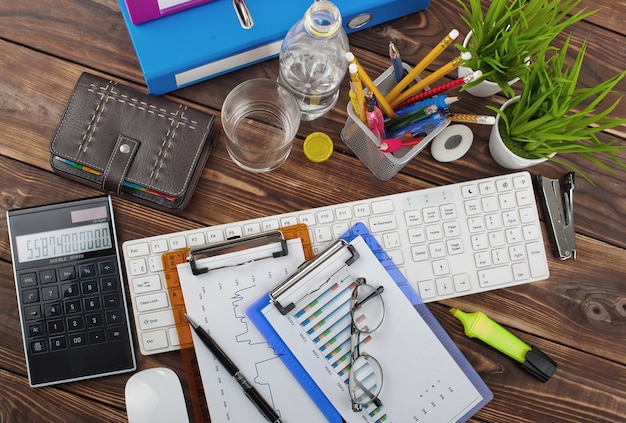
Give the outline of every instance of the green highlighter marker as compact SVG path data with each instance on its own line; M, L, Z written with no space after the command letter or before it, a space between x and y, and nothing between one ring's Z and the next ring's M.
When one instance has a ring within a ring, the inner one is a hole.
M482 312L466 313L453 307L450 311L452 315L461 321L464 327L465 333L469 338L477 338L520 363L522 367L538 378L543 382L547 382L556 370L556 363L537 348L530 346Z

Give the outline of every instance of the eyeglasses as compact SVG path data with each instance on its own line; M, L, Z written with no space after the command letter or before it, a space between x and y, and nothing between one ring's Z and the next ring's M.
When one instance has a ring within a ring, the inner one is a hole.
M352 410L356 412L362 411L363 405L372 402L379 408L382 404L378 396L381 392L383 380L382 369L378 361L367 353L360 353L361 342L366 343L372 339L368 336L362 340L361 334L369 335L381 326L384 316L384 305L381 295L384 289L383 285L375 288L367 284L365 278L357 278L355 287L351 295L350 305L351 325L351 333L350 344L351 348L349 378L348 386L351 398Z

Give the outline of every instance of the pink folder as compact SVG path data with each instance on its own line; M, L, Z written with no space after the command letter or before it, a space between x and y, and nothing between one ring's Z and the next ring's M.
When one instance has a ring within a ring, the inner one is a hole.
M138 24L149 21L174 13L202 4L207 3L214 0L124 0L133 24Z

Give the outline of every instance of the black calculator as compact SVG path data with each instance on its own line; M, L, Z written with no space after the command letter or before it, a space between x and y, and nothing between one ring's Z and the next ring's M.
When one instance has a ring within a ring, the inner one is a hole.
M30 385L35 387L80 380L136 370L136 365L119 256L111 198L105 196L43 206L7 211L7 217L17 295Z

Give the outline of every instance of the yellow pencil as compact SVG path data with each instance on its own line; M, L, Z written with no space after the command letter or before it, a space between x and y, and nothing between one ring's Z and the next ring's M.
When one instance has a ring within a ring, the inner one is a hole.
M350 64L355 64L357 67L357 72L363 85L364 85L373 93L377 100L380 108L384 114L391 118L397 117L396 113L395 113L390 105L382 94L378 89L364 69L360 64L356 58L351 52L346 52L346 58Z
M448 35L419 62L400 82L393 87L385 97L388 103L392 103L395 98L401 93L403 89L407 86L428 66L459 36L459 30L453 29Z
M362 83L360 78L358 74L358 66L354 63L349 64L349 71L352 82L352 90L356 97L357 103L357 107L355 111L359 117L362 122L366 122L365 104L365 100Z
M474 123L484 125L495 125L495 117L493 116L482 115L462 114L452 114L447 117L452 122Z
M459 56L446 64L431 74L417 82L399 95L390 103L392 107L394 107L416 94L424 88L440 79L459 66L462 62L471 58L471 54L468 52L464 52Z

